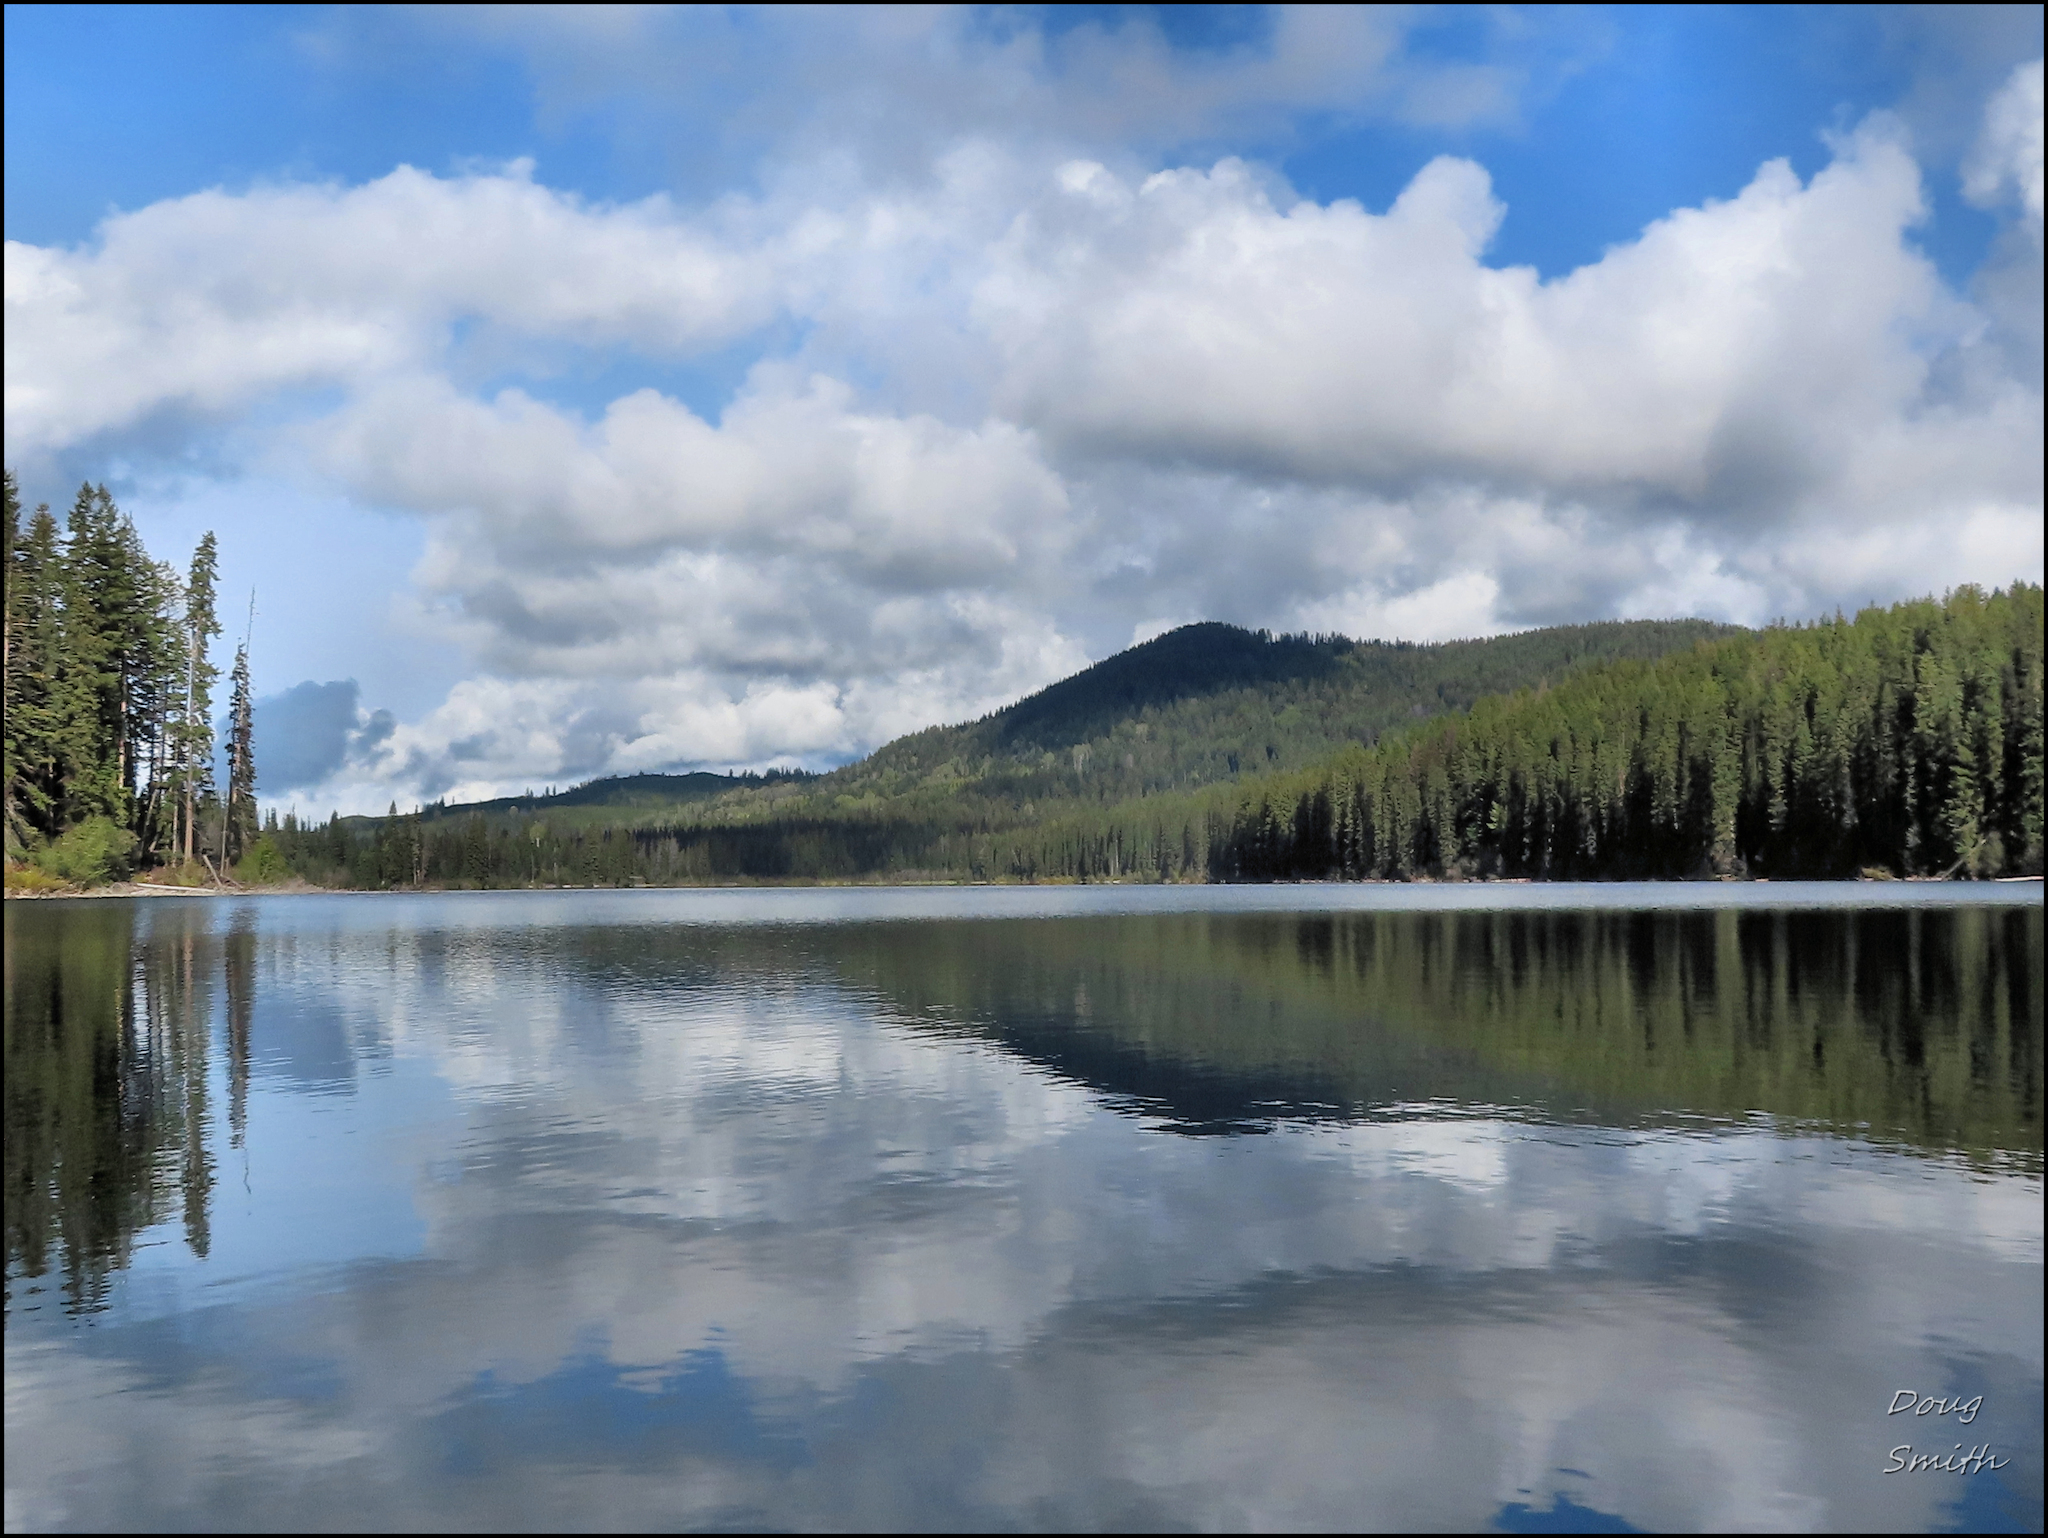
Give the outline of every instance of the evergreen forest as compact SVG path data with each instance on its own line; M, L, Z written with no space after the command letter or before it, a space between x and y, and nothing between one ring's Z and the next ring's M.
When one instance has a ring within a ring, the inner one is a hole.
M184 572L151 556L104 486L82 485L62 525L46 504L23 518L16 480L9 471L4 482L4 831L9 890L92 883L141 871L162 871L173 883L217 882L252 852L258 832L248 641L238 647L230 675L225 784L216 770L215 694L221 678L210 648L223 629L217 614L218 549L213 534L204 535Z
M1211 870L1222 879L1391 878L1451 874L1562 879L2004 875L2041 873L2043 836L2042 587L2020 584L1988 595L1975 588L1829 620L1722 639L1649 663L1619 661L1547 687L1481 700L1468 715L1252 788L1237 804Z
M2042 589L2021 583L1752 632L1684 620L1567 627L1433 647L1268 633L1194 624L1123 653L977 722L911 734L832 774L642 776L470 807L433 806L416 815L283 823L270 835L291 870L316 884L367 888L670 885L762 881L1201 881L1781 877L1989 877L2040 873L2042 858Z

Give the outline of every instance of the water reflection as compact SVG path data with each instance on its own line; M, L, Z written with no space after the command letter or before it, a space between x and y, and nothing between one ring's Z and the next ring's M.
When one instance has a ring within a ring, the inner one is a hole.
M1196 913L737 927L662 921L659 899L611 923L606 910L522 898L44 905L7 910L8 1526L1455 1527L1626 1524L1639 1528L2038 1526L2041 1479L2040 908L1842 913ZM2014 1459L1981 1477L1883 1478L1886 1448L1955 1436L1883 1413L1899 1386L1986 1396L1971 1435Z
M246 921L222 943L205 909L180 904L138 944L132 915L116 904L99 904L69 913L53 933L8 927L6 957L5 1098L7 1274L10 1306L15 1278L43 1276L53 1251L62 1270L64 1296L74 1310L101 1306L112 1270L127 1265L136 1234L178 1210L185 1244L204 1259L210 1248L209 1202L216 1174L208 1080L216 990L223 985L229 1002L230 1118L237 1147L245 1114L250 1002L254 989L252 934Z
M1016 1051L1194 1131L1255 1131L1275 1118L1355 1116L1398 1103L1523 1104L1549 1116L1774 1115L1901 1139L1920 1146L2003 1153L2040 1168L2041 911L2011 908L1921 912L1512 912L1158 916L1046 921L1035 926L931 923L841 931L840 956L909 1014L966 1022Z

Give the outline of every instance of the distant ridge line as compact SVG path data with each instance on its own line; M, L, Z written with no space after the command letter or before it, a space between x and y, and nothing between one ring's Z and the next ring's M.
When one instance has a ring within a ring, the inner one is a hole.
M1612 620L1532 629L1498 636L1431 642L1351 638L1337 633L1275 632L1211 620L1189 622L1103 659L972 721L928 727L892 740L852 763L830 771L770 770L763 773L646 773L595 779L552 795L507 797L471 803L431 803L420 815L432 817L595 806L673 805L708 800L731 791L801 783L894 766L907 752L915 765L920 745L939 736L972 735L984 750L1012 754L1042 750L1063 753L1143 713L1248 690L1284 690L1339 682L1350 660L1472 654L1544 640L1565 643L1557 660L1568 667L1585 650L1596 653L1619 632L1672 635L1702 642L1742 631L1744 627L1687 617L1673 620ZM1470 700L1439 699L1433 709L1460 708Z

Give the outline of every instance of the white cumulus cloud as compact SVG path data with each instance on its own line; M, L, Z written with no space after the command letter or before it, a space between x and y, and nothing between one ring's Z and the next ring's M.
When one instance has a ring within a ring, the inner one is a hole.
M1981 205L1994 206L2010 195L2017 201L2039 244L2044 216L2044 71L2042 59L2021 65L1986 107L1982 132L1965 166L1964 186L1966 195Z
M2019 241L1969 294L1946 284L1915 242L1928 205L1905 135L1882 115L1834 141L1831 161L1808 180L1772 160L1733 198L1675 210L1591 264L1550 279L1486 259L1504 211L1482 164L1450 155L1426 164L1385 210L1300 199L1273 173L1233 158L1147 174L1030 139L951 138L916 180L833 179L829 153L767 190L706 205L589 203L539 184L525 166L442 178L403 168L368 184L203 192L111 218L85 248L6 248L9 458L115 451L167 433L425 520L427 553L409 579L419 608L466 649L476 676L337 770L337 799L380 809L388 795L480 794L616 770L837 759L929 722L975 715L1180 617L1434 639L1554 621L1693 612L1751 622L1974 582L2038 579L2042 569L2042 398L2039 371L2040 69L2030 64L1990 99L1966 184ZM555 386L564 368L616 354L687 363L773 324L777 337L716 412L652 385L581 402ZM1061 46L1106 49L1103 79L1144 82L1144 37L1120 32ZM1260 68L1306 68L1287 31ZM1009 56L982 39L977 70Z
M6 420L10 455L61 449L168 409L216 415L248 408L281 390L368 382L397 371L447 365L459 357L457 327L467 322L510 337L685 352L729 339L772 314L771 265L693 229L661 197L625 207L587 208L573 197L533 183L526 165L505 172L443 180L405 166L363 187L281 186L242 193L202 192L108 219L93 247L69 251L6 242Z

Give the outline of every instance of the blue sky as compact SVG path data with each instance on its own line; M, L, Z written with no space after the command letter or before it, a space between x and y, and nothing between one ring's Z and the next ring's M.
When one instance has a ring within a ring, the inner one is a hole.
M5 220L8 238L64 246L87 241L103 215L203 188L284 179L367 181L404 162L439 171L532 155L544 180L594 198L634 200L676 184L672 161L630 128L643 106L624 92L616 109L537 110L534 76L517 50L424 41L398 23L359 22L332 45L338 22L330 7L13 6L7 7ZM1442 151L1482 155L1511 210L1492 258L1555 273L1585 263L1673 208L1736 194L1763 160L1785 155L1806 176L1826 162L1821 132L1908 101L1928 64L1993 88L2013 62L2042 50L2039 9L2017 6L1950 30L1818 7L1723 7L1685 5L1535 17L1526 68L1544 77L1514 120L1444 128L1306 114L1245 137L1172 146L1172 154L1263 153L1308 197L1388 203L1420 165ZM1256 41L1267 29L1259 7L1058 7L1046 20L1069 32L1082 16L1113 26L1152 21L1192 54ZM1997 221L1963 202L1951 178L1932 188L1941 216L1921 236L1953 281L1982 261ZM1414 36L1420 50L1474 63L1504 52L1489 12L1449 7Z
M257 589L259 689L357 679L275 725L305 737L279 756L322 781L265 791L364 806L651 768L841 761L906 728L977 712L1167 625L1196 617L1431 638L1564 620L1689 611L1754 622L1958 582L2040 579L2040 9L2032 7L1321 10L1111 7L937 11L444 10L301 7L10 7L5 12L8 457L33 499L105 478L161 555L219 529L229 590Z

